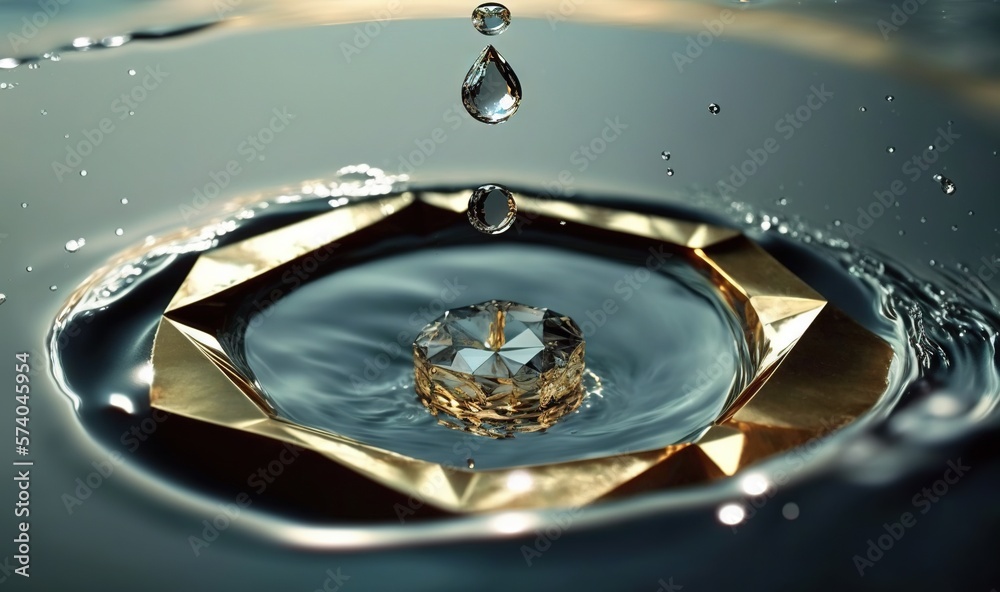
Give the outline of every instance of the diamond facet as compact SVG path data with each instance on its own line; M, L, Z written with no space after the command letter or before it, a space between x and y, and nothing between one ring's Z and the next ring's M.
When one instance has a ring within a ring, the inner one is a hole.
M560 417L578 406L583 396L581 382L584 365L584 340L582 332L571 318L549 310L506 301L495 300L448 311L424 328L413 342L416 390L425 406L446 425L493 437L509 437L515 432L539 431L550 427Z

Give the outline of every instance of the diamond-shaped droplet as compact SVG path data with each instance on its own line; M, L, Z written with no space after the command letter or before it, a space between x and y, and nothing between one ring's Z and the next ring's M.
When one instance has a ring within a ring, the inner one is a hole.
M570 318L548 310L505 301L491 301L448 311L423 329L414 342L414 354L416 391L432 414L450 416L459 422L441 420L444 424L495 437L505 437L516 431L536 431L549 427L560 417L578 406L583 396L581 383L584 366L584 340L581 330Z
M517 111L522 95L519 80L511 67L493 46L489 45L482 52L467 74L462 87L462 101L468 112L479 121L490 124L498 124L505 121Z

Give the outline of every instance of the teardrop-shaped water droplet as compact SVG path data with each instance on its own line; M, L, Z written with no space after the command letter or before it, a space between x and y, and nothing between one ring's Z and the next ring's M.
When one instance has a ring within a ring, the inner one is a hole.
M957 189L955 184L953 181L946 177L938 175L939 179L938 180L941 186L943 192L948 195L951 195L955 193Z
M507 188L497 184L487 184L476 189L470 197L468 208L468 217L472 225L478 230L486 234L499 234L510 228L516 219L517 211L517 206L513 196Z
M500 4L494 3L485 3L480 5L473 11L472 20L474 27L482 34L491 36L503 33L509 25L511 17L509 9Z
M484 49L469 71L462 85L462 101L469 114L479 121L490 124L502 123L515 113L519 105L522 95L520 84L515 72L491 44Z

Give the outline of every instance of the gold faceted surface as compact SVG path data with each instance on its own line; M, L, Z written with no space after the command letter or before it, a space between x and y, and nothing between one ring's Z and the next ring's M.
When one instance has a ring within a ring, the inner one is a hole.
M356 203L202 254L172 299L159 324L152 353L154 376L150 392L151 405L161 410L308 448L368 478L372 488L388 488L451 512L464 513L517 509L575 506L729 476L754 463L824 435L868 412L886 389L893 352L887 344L843 314L749 239L732 229L638 213L518 195L519 221L589 239L595 236L643 249L657 242L682 257L716 286L719 298L731 307L742 326L753 368L752 377L715 422L693 440L655 449L561 463L491 470L466 470L429 462L372 446L341 435L309 428L278 418L265 395L219 342L227 316L237 304L254 298L261 287L304 260L325 261L393 234L402 226L430 234L466 220L467 193L405 193Z
M462 428L474 434L496 438L510 437L517 432L541 431L550 427L561 417L577 408L585 395L582 385L585 346L582 331L570 318L552 311L511 302L495 300L447 311L418 334L413 345L416 390L425 406L443 425Z

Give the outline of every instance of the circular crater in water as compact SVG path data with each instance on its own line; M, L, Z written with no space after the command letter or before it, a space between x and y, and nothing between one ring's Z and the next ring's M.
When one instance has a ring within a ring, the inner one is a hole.
M739 321L714 294L714 287L678 257L663 251L617 249L614 257L553 246L508 241L498 244L474 244L417 249L338 270L301 286L248 323L243 342L245 361L280 416L306 426L350 437L361 442L429 461L461 467L472 457L478 469L551 463L663 447L689 439L711 425L740 387L745 346ZM542 433L520 434L511 439L495 440L443 427L422 405L414 392L412 342L422 328L448 309L492 299L509 300L557 310L575 320L585 333L588 393L581 407Z

